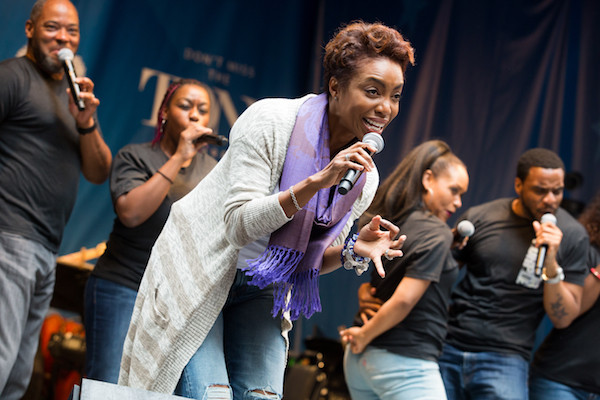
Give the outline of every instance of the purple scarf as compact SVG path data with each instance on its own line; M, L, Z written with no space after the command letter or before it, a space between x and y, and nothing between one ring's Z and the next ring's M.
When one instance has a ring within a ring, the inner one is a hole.
M334 187L334 195L330 204L330 188L322 189L299 211L294 215L293 219L271 234L268 247L262 255L255 259L247 261L246 274L253 277L249 284L263 288L274 283L274 306L272 312L274 317L280 312L290 311L291 319L295 320L302 314L308 319L316 311L322 311L319 295L319 275L325 251L340 234L350 216L353 205L361 192L365 182L365 177L361 176L354 189L344 196L340 195ZM327 114L327 94L322 94L305 101L299 109L288 147L280 181L280 190L284 190L323 169L330 162L329 133ZM286 300L290 291L290 301Z

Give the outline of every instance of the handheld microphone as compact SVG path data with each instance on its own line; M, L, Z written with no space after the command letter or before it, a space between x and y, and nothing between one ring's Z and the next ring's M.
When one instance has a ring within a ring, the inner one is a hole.
M545 259L546 254L548 249L548 244L542 244L539 248L536 262L535 267L535 276L541 276ZM548 222L555 225L557 221L556 217L552 213L547 213L541 216L540 223L542 224Z
M62 61L63 65L71 91L75 103L80 111L84 111L85 107L84 103L80 96L80 90L79 86L75 81L76 76L73 64L74 53L70 49L66 48L61 48L58 53L58 59Z
M191 141L193 144L202 143L200 142L219 146L224 146L228 144L228 140L227 137L220 135L203 135Z
M462 220L457 226L457 231L461 238L469 237L473 235L475 231L475 228L472 222L468 220Z
M362 170L348 169L338 186L338 193L344 195L348 193L354 186L356 182L361 175L363 171ZM382 151L384 147L384 141L381 135L373 132L370 132L364 135L362 142L367 143L371 145L376 149L376 154ZM367 149L365 149L371 156L373 153Z

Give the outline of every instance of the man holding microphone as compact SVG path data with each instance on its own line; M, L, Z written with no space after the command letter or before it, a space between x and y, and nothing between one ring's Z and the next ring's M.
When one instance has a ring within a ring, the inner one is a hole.
M465 264L466 274L453 291L446 344L439 361L448 399L528 399L527 386L528 366L537 328L545 312L554 325L560 328L568 326L579 313L584 279L587 274L586 260L589 246L589 240L584 228L560 206L563 196L565 169L562 161L553 151L537 148L523 152L518 162L515 183L516 198L498 199L469 209L460 219L469 219L475 226L475 232L463 249L455 252L455 258ZM536 269L539 248L545 255L541 271ZM555 221L544 222L549 217L556 216Z
M3 61L0 65L0 181L0 306L2 322L0 326L0 399L20 399L29 384L41 327L53 293L56 258L64 228L75 202L80 172L92 183L99 184L105 181L109 173L112 155L101 134L95 114L99 101L93 94L94 83L88 78L76 78L84 110L78 108L68 90L69 85L58 53L64 47L76 53L80 38L78 12L69 0L40 0L35 3L25 27L28 44L26 56Z

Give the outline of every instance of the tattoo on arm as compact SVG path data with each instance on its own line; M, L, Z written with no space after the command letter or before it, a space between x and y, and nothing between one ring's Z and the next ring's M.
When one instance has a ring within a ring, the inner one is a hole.
M567 312L566 312L563 304L562 303L563 297L559 292L557 295L557 300L555 303L551 303L552 313L552 314L556 319L560 320L564 317L567 316Z

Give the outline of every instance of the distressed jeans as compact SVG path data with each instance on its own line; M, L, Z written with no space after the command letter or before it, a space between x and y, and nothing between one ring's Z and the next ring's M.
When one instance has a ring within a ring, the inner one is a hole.
M233 395L233 399L281 399L283 391L283 381L287 355L287 343L282 335L281 318L270 315L273 305L273 289L269 287L263 290L247 284L248 279L242 271L238 270L225 305L205 340L185 368L174 394L199 400L228 399Z

